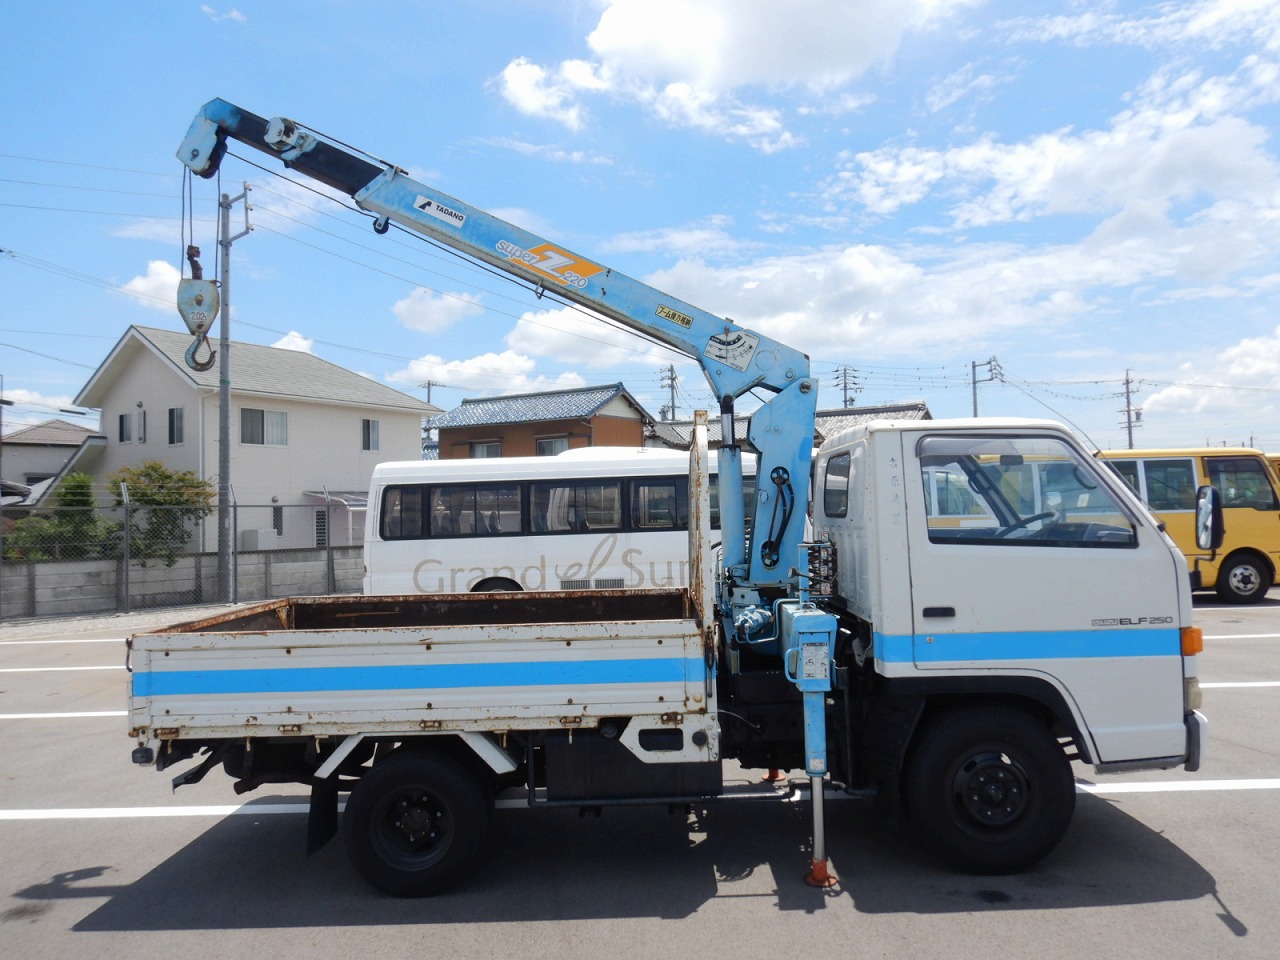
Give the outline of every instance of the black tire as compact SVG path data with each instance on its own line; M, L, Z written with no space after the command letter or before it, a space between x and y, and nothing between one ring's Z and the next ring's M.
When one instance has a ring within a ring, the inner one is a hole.
M1265 597L1271 582L1270 570L1259 556L1246 553L1231 557L1219 570L1216 587L1219 598L1225 603L1242 604L1259 602Z
M1063 748L1045 727L1020 710L995 706L954 711L936 718L920 734L907 762L905 792L908 814L927 849L962 871L983 874L1013 873L1029 867L1050 852L1063 837L1075 809L1075 782Z
M489 818L489 799L477 777L451 758L423 752L406 751L394 753L367 773L352 790L343 818L348 854L358 873L373 886L393 896L424 896L440 892L457 883L475 864L483 846Z
M505 578L488 578L477 583L470 591L479 593L490 592L523 592L523 589L519 583Z

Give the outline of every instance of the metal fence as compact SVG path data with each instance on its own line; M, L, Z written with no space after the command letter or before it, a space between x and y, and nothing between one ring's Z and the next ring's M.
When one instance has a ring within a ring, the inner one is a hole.
M230 511L231 545L228 596L220 588L217 511L204 516L188 507L132 506L99 509L53 508L36 515L10 509L0 510L0 620L110 613L169 606L359 592L363 575L361 533L347 510L325 503L314 505L236 505Z

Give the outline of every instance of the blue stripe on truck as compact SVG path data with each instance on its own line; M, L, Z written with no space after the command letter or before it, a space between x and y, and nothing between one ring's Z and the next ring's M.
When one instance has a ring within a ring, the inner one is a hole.
M1042 659L1061 659L1180 656L1181 650L1180 631L1175 627L1164 628L1112 629L970 633L923 633L916 636L875 633L875 657L883 662L898 663L924 663L970 661L1024 661Z
M702 658L682 659L632 659L549 662L513 662L379 666L317 667L136 672L132 676L134 697L215 694L286 693L342 691L396 690L597 685L703 682L706 669Z

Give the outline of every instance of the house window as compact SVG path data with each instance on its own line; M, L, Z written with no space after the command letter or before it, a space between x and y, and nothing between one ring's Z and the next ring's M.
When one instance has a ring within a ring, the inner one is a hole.
M241 440L242 444L281 446L288 445L288 432L287 413L283 412L249 408L241 408Z
M146 439L146 410L139 410L136 416L137 420L137 442L144 443Z
M329 544L329 530L328 515L326 510L319 510L315 512L315 547L320 548L326 548Z
M362 450L367 451L375 451L379 450L379 443L380 421L373 419L362 419Z
M568 438L567 436L540 438L536 440L536 456L553 456L566 451L569 449Z
M183 429L183 407L168 408L168 445L180 445L184 442Z
M470 443L470 456L473 458L492 458L501 457L501 441L495 440L489 441L479 441Z
M280 506L274 506L272 509L272 526L277 536L283 536L284 532L284 508Z
M118 418L118 442L123 443L129 443L132 439L132 415L127 413L125 414L120 414Z

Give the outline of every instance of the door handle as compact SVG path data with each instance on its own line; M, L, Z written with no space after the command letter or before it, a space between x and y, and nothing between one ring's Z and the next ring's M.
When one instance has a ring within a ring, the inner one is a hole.
M948 618L955 617L956 612L954 607L946 606L948 607L924 607L921 615L926 618Z

